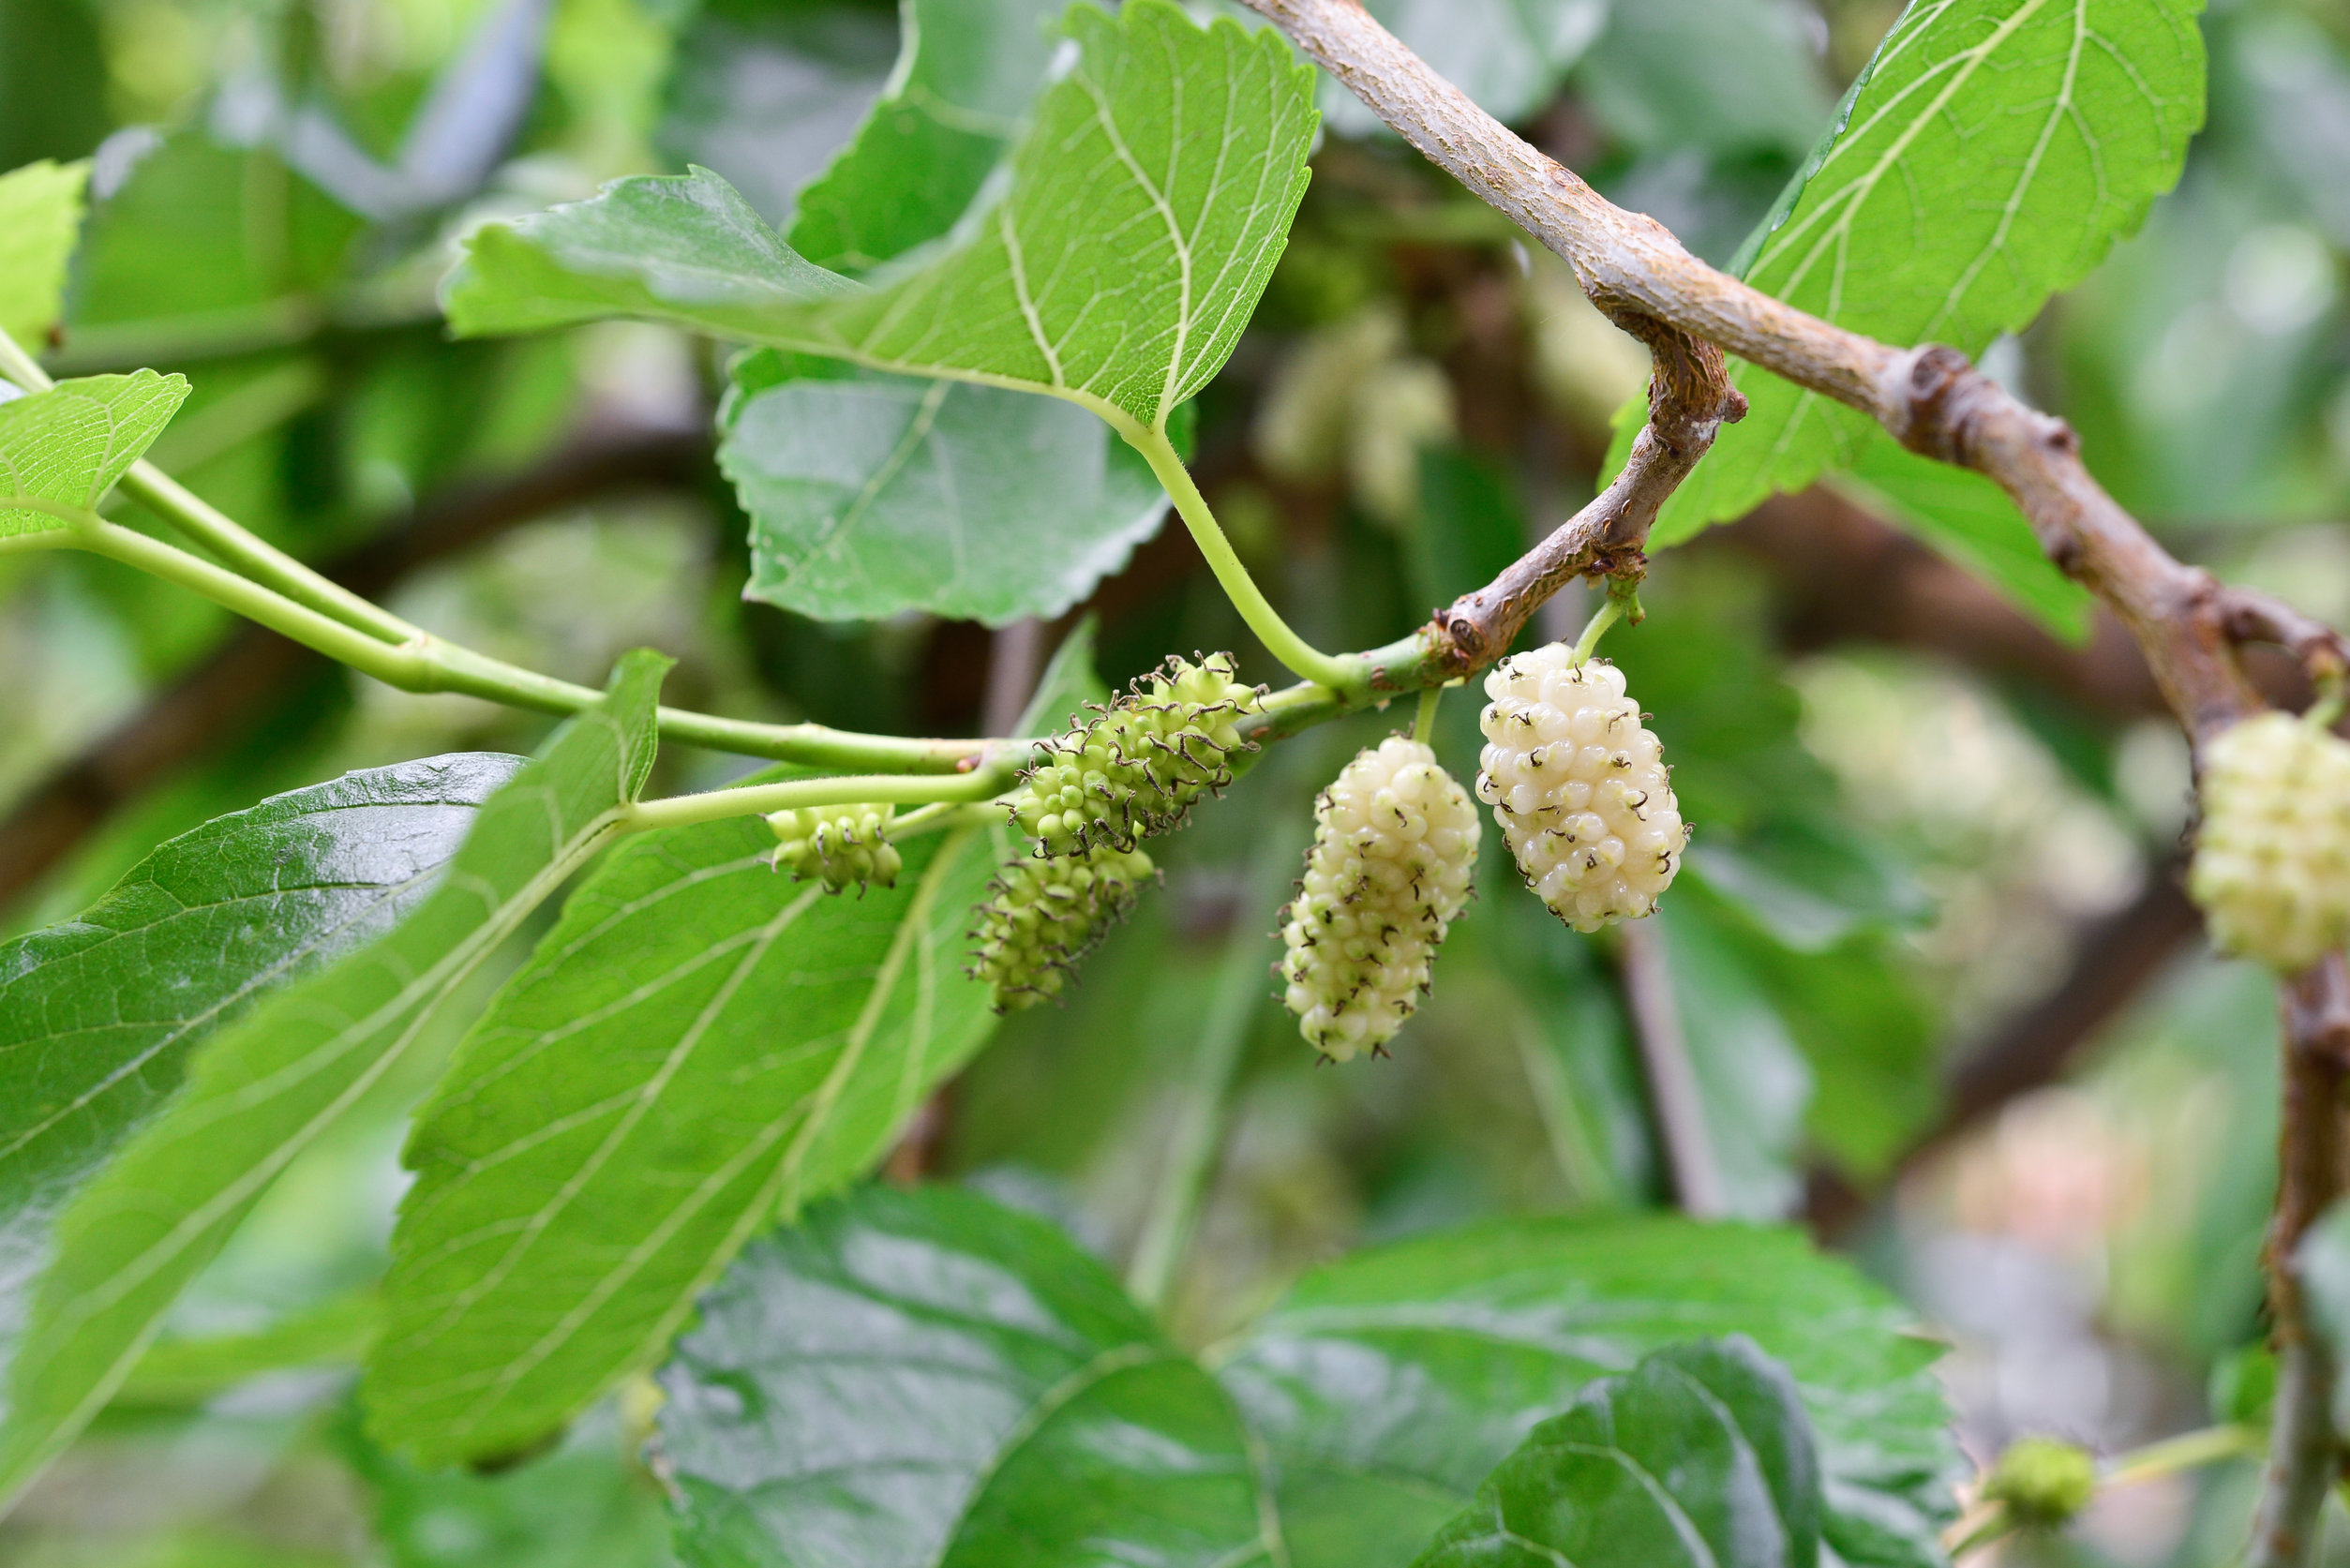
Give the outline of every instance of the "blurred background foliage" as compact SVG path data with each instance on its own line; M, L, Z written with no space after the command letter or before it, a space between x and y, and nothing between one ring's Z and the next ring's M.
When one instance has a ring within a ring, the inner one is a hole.
M2188 793L2185 753L2115 627L2063 643L1843 490L1789 496L1656 561L1645 624L1609 642L1667 743L1697 844L1658 934L1731 1212L1804 1220L1905 1292L1953 1345L1944 1366L1973 1453L2042 1430L2116 1449L2228 1413L2259 1387L2259 1240L2272 1180L2273 1021L2263 978L2211 959L2173 882ZM950 735L999 728L1051 641L1090 613L1114 680L1180 649L1252 646L1179 530L1161 532L1059 623L998 631L921 618L825 626L744 598L747 526L710 458L721 351L649 326L452 345L431 297L455 233L636 172L712 166L777 222L861 122L898 54L894 9L846 0L0 0L0 163L92 157L91 202L53 369L180 368L195 391L154 457L247 524L473 647L588 683L638 643L679 655L670 700L728 714ZM1025 1014L927 1112L891 1170L977 1183L1121 1257L1144 1223L1219 990L1248 990L1246 1075L1174 1315L1180 1338L1209 1345L1338 1250L1482 1215L1656 1205L1672 1196L1613 946L1577 938L1513 890L1496 842L1427 1007L1385 1063L1319 1072L1258 976L1316 786L1396 720L1366 716L1284 747L1168 848L1169 886L1093 961L1067 1008ZM1248 338L1200 403L1196 470L1245 556L1300 629L1325 648L1379 643L1489 575L1588 495L1644 359L1540 256L1325 84L1326 136L1292 243ZM2350 620L2350 8L2337 0L2215 0L2210 123L2143 232L1987 363L2081 428L2091 467L2173 548L2340 624ZM174 1318L211 1356L151 1364L0 1532L0 1561L32 1565L651 1564L667 1561L657 1481L637 1460L653 1395L631 1391L549 1454L492 1478L420 1474L367 1447L349 1407L350 1300L382 1267L401 1117L430 1074L432 1053L284 1181ZM531 748L546 722L459 697L412 697L354 680L108 561L61 557L0 568L0 931L69 917L157 841L277 789L440 750ZM1898 10L1885 0L1384 0L1376 8L1474 95L1601 187L1722 262L1768 206ZM2012 1550L2050 1562L2217 1564L2241 1537L2250 1472L2225 1468L2112 1496L2062 1539ZM1475 701L1446 704L1439 750L1463 777L1474 769ZM736 763L672 750L665 787L718 783ZM245 1377L237 1336L268 1366L300 1335L319 1370ZM1567 634L1589 607L1570 592L1541 628Z

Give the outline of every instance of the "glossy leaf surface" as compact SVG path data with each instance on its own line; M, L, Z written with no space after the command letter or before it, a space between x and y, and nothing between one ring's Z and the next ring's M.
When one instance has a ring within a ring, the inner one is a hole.
M386 936L272 999L193 1055L187 1090L73 1202L58 1227L57 1258L40 1284L27 1335L12 1369L12 1408L0 1436L0 1492L12 1494L94 1414L134 1365L182 1287L211 1259L277 1176L385 1075L421 1034L433 1007L464 980L531 909L576 874L615 831L621 810L641 786L655 751L654 714L665 659L640 652L622 659L604 705L564 724L535 762L485 805L442 888Z
M661 1441L684 1500L680 1548L696 1568L855 1563L858 1568L1066 1568L1116 1561L1202 1568L1280 1560L1244 1430L1225 1391L1160 1332L1096 1261L1050 1226L965 1191L867 1188L752 1247L710 1298L666 1374Z
M1421 1568L1813 1568L1819 1556L1819 1479L1812 1435L1791 1378L1744 1337L1670 1346L1643 1359L1632 1371L1589 1385L1565 1412L1538 1426L1479 1487L1475 1500L1417 1560Z
M67 1202L178 1089L193 1047L271 992L384 934L428 895L489 796L513 777L522 759L497 754L457 754L353 773L218 819L159 847L79 918L0 946L0 1339L22 1327L25 1293L49 1253L52 1226Z

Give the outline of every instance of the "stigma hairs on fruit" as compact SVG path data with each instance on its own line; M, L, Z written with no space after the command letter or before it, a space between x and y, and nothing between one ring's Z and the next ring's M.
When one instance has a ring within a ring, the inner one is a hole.
M1578 665L1563 642L1504 660L1486 677L1489 703L1480 719L1486 744L1476 783L1477 797L1490 806L1527 885L1570 927L1590 933L1616 921L1648 917L1675 876L1687 838L1656 737L1648 730L1618 668L1598 660Z
M2206 913L2215 946L2290 974L2350 941L2350 744L2313 723L2273 710L2236 724L2208 742L2200 785L2202 817L2189 878L2190 891Z
M1301 1034L1325 1057L1343 1062L1366 1051L1376 1053L1396 1034L1428 987L1436 948L1468 900L1481 826L1475 805L1424 743L1396 736L1358 754L1317 799L1315 838L1297 895L1283 912L1284 956L1276 967L1289 1009L1299 1018Z
M1086 722L1041 743L1010 807L1013 822L1038 844L1040 856L1068 856L1097 845L1130 850L1143 838L1179 827L1196 799L1231 783L1230 754L1252 748L1240 735L1239 721L1261 709L1262 689L1238 682L1230 654L1220 653L1193 662L1175 657Z
M996 1011L1015 1011L1061 993L1076 965L1133 906L1143 887L1157 875L1151 858L1143 851L1099 846L1050 859L1018 856L1003 868L977 912L969 976L988 983Z
M859 804L779 811L765 818L778 840L773 863L778 869L788 868L797 880L820 880L830 892L839 892L850 886L893 888L903 864L900 853L885 837L894 808L887 804Z

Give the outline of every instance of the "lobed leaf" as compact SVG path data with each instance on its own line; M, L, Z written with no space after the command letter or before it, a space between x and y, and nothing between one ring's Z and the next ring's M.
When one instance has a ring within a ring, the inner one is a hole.
M2195 22L2201 0L1928 0L1906 9L1844 101L1829 132L1731 268L1759 289L1842 326L1899 345L1938 340L1977 354L1998 334L2026 326L2051 293L2080 280L2178 179L2188 140L2202 122L2205 55ZM1864 416L1743 364L1733 377L1752 407L1744 423L1724 428L1714 448L1660 515L1653 538L1667 545L1861 458L1876 428Z
M873 290L855 291L786 247L722 180L703 170L682 178L621 180L594 200L478 232L442 294L452 323L462 333L518 331L617 314L644 315L741 339L850 360L872 368L1020 387L1078 401L1111 420L1157 429L1224 364L1268 279L1309 176L1305 159L1315 127L1310 68L1295 65L1279 37L1222 21L1202 29L1167 0L1130 0L1115 18L1089 7L1073 7L1063 23L1076 58L1039 102L1000 198L975 207L939 255Z
M126 375L102 375L66 381L50 389L0 402L0 536L69 527L54 511L9 503L13 500L39 501L57 508L89 512L159 435L189 391L186 378L143 369Z
M160 846L79 918L0 946L0 1345L22 1329L28 1290L49 1257L52 1230L66 1204L171 1098L199 1041L239 1018L265 994L382 935L427 897L488 798L513 777L522 759L495 754L457 754L349 774L216 820Z
M1419 1568L1813 1568L1819 1559L1819 1475L1810 1427L1790 1377L1745 1337L1669 1346L1644 1358L1631 1372L1590 1384L1564 1413L1539 1425L1479 1487L1474 1502L1442 1531L1417 1561Z
M273 998L194 1053L186 1091L73 1202L57 1228L57 1258L39 1285L28 1331L11 1371L12 1408L0 1433L0 1497L13 1496L105 1403L153 1338L177 1292L212 1258L276 1177L388 1072L421 1034L435 1005L456 989L528 914L586 863L615 831L621 812L641 786L655 751L655 708L665 659L641 651L621 661L603 706L563 725L536 760L485 805L441 888L386 936Z
M965 1191L866 1188L753 1246L704 1304L703 1320L665 1373L661 1441L681 1497L680 1554L697 1568L853 1563L862 1568L1069 1568L1111 1561L1195 1568L1280 1561L1279 1529L1266 1511L1249 1438L1224 1391L1155 1326L1100 1264L1052 1227Z
M1270 1449L1280 1478L1278 1501L1295 1568L1366 1568L1407 1562L1413 1546L1468 1504L1479 1481L1544 1419L1570 1404L1594 1379L1631 1368L1653 1351L1696 1337L1744 1334L1789 1369L1818 1436L1826 1497L1822 1533L1848 1565L1918 1568L1941 1563L1935 1528L1953 1512L1948 1487L1954 1462L1942 1394L1927 1369L1938 1349L1909 1334L1907 1311L1844 1262L1815 1254L1791 1232L1653 1217L1497 1221L1359 1253L1310 1275L1242 1340L1220 1374Z
M880 619L911 609L999 625L1028 616L1058 616L1123 565L1136 545L1158 530L1169 503L1146 463L1094 417L1069 403L981 385L859 371L852 379L794 375L783 357L764 351L735 366L735 385L721 414L720 462L751 521L753 573L746 594L818 620Z
M0 329L24 346L36 346L62 316L67 263L80 234L88 169L86 161L60 165L44 158L0 176Z

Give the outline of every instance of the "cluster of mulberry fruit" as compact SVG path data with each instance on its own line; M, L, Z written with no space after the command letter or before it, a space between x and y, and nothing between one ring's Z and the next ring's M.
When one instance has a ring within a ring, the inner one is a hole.
M852 885L893 887L902 867L901 854L885 834L894 809L890 805L859 804L785 810L766 817L779 843L773 862L779 869L788 867L798 880L820 880L831 892L838 892Z
M1385 1045L1414 1009L1417 993L1427 988L1435 950L1468 899L1480 831L1479 816L1466 791L1441 767L1429 746L1399 736L1358 754L1316 801L1317 832L1297 897L1284 910L1284 956L1276 969L1305 1038L1325 1056L1341 1062Z
M1144 885L1157 874L1151 858L1139 850L1095 846L1071 855L1047 859L1019 858L1005 866L978 912L970 976L988 983L998 1012L1021 1009L1059 993L1075 965L1133 905Z
M2201 784L2202 820L2189 878L2191 890L2208 917L2214 940L2222 949L2261 961L2283 972L2295 971L2350 941L2350 744L2304 719L2268 711L2222 731L2207 747Z
M1579 932L1593 933L1612 922L1649 916L1676 874L1687 837L1655 735L1648 731L1618 669L1605 663L1574 664L1567 645L1556 644L1503 661L1485 679L1489 703L1480 718L1486 744L1476 784L1477 796L1493 809L1527 885L1563 919Z
M1263 691L1238 682L1230 655L1219 653L1194 663L1175 657L1086 723L1039 744L1039 754L1011 806L1014 823L1048 856L1073 855L1092 845L1131 849L1140 839L1174 829L1200 797L1231 783L1228 754L1245 747L1238 723L1259 708Z

